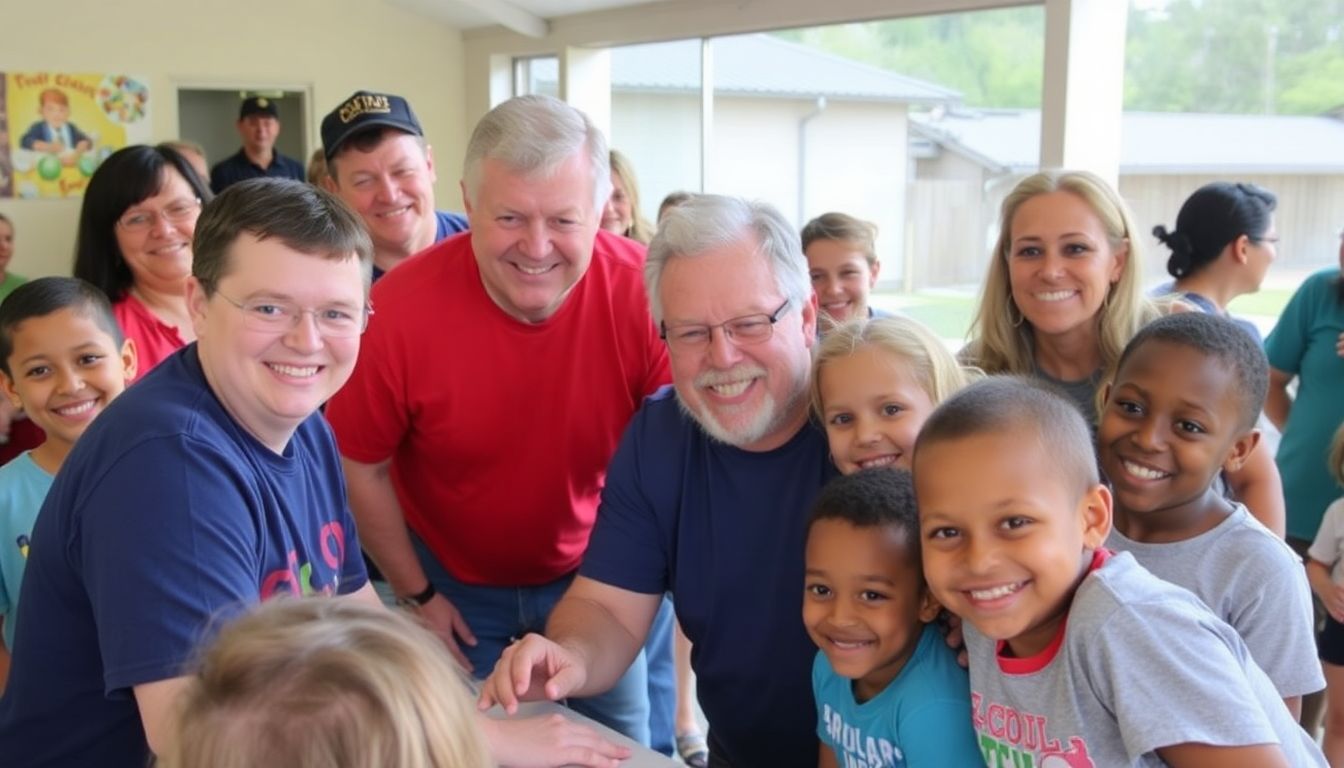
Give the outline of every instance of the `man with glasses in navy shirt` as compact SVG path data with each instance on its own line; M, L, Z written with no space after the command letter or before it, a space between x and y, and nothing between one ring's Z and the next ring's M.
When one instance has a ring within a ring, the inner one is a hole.
M815 767L818 759L810 673L814 649L800 620L806 511L825 482L834 475L824 433L808 420L807 392L811 346L815 340L816 306L797 234L774 208L733 198L703 194L671 212L651 244L645 273L652 310L668 349L674 386L649 399L626 431L609 469L596 525L578 577L553 611L544 636L530 634L507 650L481 695L512 710L518 699L588 695L606 689L644 641L664 591L672 592L678 620L693 644L699 701L709 722L710 766Z

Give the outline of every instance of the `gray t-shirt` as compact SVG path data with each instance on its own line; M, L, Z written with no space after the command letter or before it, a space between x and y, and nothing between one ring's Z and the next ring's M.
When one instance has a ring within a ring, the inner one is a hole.
M1076 591L1060 640L1035 658L1000 658L995 643L967 623L964 632L969 655L974 725L987 766L1153 767L1164 765L1155 750L1188 742L1228 746L1279 743L1291 766L1327 766L1320 749L1294 721L1266 675L1255 665L1238 633L1211 613L1192 593L1152 576L1127 553L1118 553L1090 573Z
M1057 379L1046 373L1038 367L1034 367L1033 375L1055 387L1080 409L1089 427L1095 436L1098 423L1097 397L1101 384L1102 371L1098 370L1086 378L1072 381Z
M1191 539L1168 543L1142 543L1130 539L1114 529L1105 545L1113 550L1130 552L1144 568L1160 578L1192 591L1219 617L1238 631L1258 666L1267 674L1281 697L1288 698L1322 690L1326 685L1317 659L1311 593L1300 557L1281 539L1255 519L1242 504L1236 504L1233 512L1215 528Z
M1314 560L1331 567L1331 579L1335 584L1344 583L1344 497L1333 502L1327 507L1315 538L1307 553Z

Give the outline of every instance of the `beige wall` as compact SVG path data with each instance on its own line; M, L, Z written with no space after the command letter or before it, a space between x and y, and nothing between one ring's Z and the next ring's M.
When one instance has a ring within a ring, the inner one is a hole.
M177 86L266 87L306 90L310 96L308 148L319 146L317 130L322 116L357 88L381 89L407 96L424 124L438 163L438 206L461 210L457 184L465 144L463 50L460 31L379 0L233 0L227 3L190 2L173 4L148 0L68 0L59 5L60 15L76 21L77 39L53 43L51 6L34 3L8 3L4 14L5 42L0 48L0 71L46 70L124 72L149 78L154 141L176 137L178 122L176 95ZM26 275L67 274L71 264L79 200L26 201L1 199L0 210L15 220L18 232L13 270Z

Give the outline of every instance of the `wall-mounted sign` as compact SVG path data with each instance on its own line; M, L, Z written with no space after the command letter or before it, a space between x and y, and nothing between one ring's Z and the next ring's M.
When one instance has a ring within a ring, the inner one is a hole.
M26 199L80 197L96 167L115 150L131 144L149 142L151 135L149 118L150 98L144 78L118 74L42 72L0 73L0 196Z

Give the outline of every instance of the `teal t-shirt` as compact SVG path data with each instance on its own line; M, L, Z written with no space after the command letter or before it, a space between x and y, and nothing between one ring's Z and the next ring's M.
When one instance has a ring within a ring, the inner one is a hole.
M4 618L4 642L10 650L13 646L20 587L27 559L29 539L35 519L55 478L34 463L29 452L24 452L0 468L0 613Z
M813 686L818 715L817 734L821 742L833 751L840 766L863 766L867 768L892 768L953 767L983 765L983 760L973 727L968 672L957 664L955 653L946 644L940 631L932 625L925 625L914 653L894 680L880 694L861 704L854 698L851 680L837 675L823 652L817 652L813 667Z
M1282 480L1287 510L1287 532L1289 536L1309 541L1314 539L1327 506L1342 494L1327 466L1327 457L1332 436L1344 420L1344 361L1335 350L1339 336L1344 330L1344 301L1340 300L1337 285L1341 271L1334 267L1310 275L1292 297L1265 343L1265 349L1270 365L1278 370L1298 376L1298 389L1276 457Z

